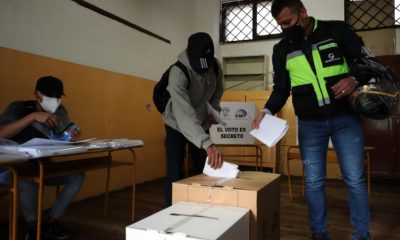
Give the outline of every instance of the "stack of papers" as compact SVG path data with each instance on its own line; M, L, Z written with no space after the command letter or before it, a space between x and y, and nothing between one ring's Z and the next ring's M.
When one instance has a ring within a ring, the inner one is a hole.
M89 147L89 149L96 149L115 148L126 148L138 146L143 146L144 142L141 140L121 139L107 139L105 140L101 140L91 141Z
M66 141L49 139L41 138L34 138L20 145L25 147L34 146L46 146L53 145L51 146L70 145L76 145L90 142L94 140L96 138L92 138L78 141Z
M288 125L286 121L268 114L266 114L260 124L260 125L258 129L254 129L249 133L269 147L273 147L286 133L288 129Z
M220 169L213 169L207 162L208 162L208 158L207 157L206 161L203 171L203 173L209 176L213 177L232 178L236 178L239 173L238 165L227 162L224 161Z
M126 148L143 145L143 141L139 140L121 139L95 140L94 138L78 141L73 142L39 138L34 138L22 144L17 143L13 141L6 139L0 139L0 152L1 156L5 156L6 153L9 160L12 157L8 155L15 155L14 159L15 158L35 158L53 156L63 154L68 154L79 153L87 151L93 149L105 149L122 148Z
M38 138L34 138L22 144L17 143L13 141L6 139L1 139L0 144L0 152L4 154L12 155L16 155L16 157L23 155L27 158L35 158L52 156L62 154L67 154L78 153L83 152L88 150L87 146L83 145L76 144L76 142L70 142Z
M29 159L29 155L26 154L21 152L22 153L5 153L0 151L0 162L6 162L14 160L22 160Z

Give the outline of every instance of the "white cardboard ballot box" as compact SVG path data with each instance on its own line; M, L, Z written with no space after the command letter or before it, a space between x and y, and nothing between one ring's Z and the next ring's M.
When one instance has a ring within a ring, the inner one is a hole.
M249 133L252 129L252 123L258 113L258 109L255 103L249 102L221 102L221 109L220 116L226 124L225 126L220 124L214 125L210 128L210 135L213 142L217 144L254 144L255 140Z
M184 202L179 202L138 222L126 227L126 240L249 240L249 209L213 205Z
M237 178L231 179L212 177L202 174L181 180L173 183L173 203L182 201L213 204L238 207L250 209L250 240L280 240L280 175L270 173L247 171L241 171Z

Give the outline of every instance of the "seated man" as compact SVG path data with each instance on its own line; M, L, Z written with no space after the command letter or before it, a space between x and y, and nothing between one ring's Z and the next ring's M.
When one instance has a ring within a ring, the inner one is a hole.
M33 138L51 138L62 135L73 124L69 118L66 110L61 104L61 98L63 94L63 83L57 78L49 76L38 79L34 94L37 100L25 101L18 101L11 103L0 117L0 138L5 138L13 140L19 143L23 143ZM43 223L43 239L67 239L71 238L73 234L56 221L64 214L68 206L79 190L83 182L84 177L84 173L78 173L65 176L51 178L45 180L45 185L64 185L61 192L56 200L54 205ZM38 188L37 184L30 182L21 180L19 183L19 189L21 209L27 223L28 229L24 239L36 239L38 194ZM80 135L80 131L77 127L67 131L71 136L70 140L75 141ZM9 172L2 172L0 175L0 181L9 182Z

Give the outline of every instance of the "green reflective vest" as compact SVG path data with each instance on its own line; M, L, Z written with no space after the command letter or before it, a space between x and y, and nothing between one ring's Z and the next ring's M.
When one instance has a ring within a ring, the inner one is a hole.
M286 55L286 68L289 73L292 89L299 86L311 84L316 95L319 107L331 104L326 83L326 79L332 77L345 74L349 72L349 67L345 59L339 51L337 42L333 38L329 38L326 40L312 44L311 49L312 53L311 53L314 64L315 73L302 50L297 50ZM317 19L315 22L313 32L317 28L318 24Z

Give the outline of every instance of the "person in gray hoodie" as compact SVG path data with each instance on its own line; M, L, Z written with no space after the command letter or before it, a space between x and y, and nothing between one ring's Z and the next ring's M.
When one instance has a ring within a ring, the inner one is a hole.
M167 176L166 197L165 202L167 206L171 205L172 186L172 182L183 178L182 169L186 145L189 144L189 148L194 165L194 173L201 173L207 157L209 165L214 168L221 168L223 161L223 157L221 152L216 148L209 135L209 129L211 125L217 123L207 109L207 102L216 110L220 112L220 101L223 93L222 78L222 71L217 59L214 56L214 46L211 38L207 33L199 32L189 36L187 48L183 52L178 55L178 60L187 68L190 78L189 80L178 66L174 66L170 69L169 82L167 89L171 96L167 104L163 115L166 131L167 159Z

